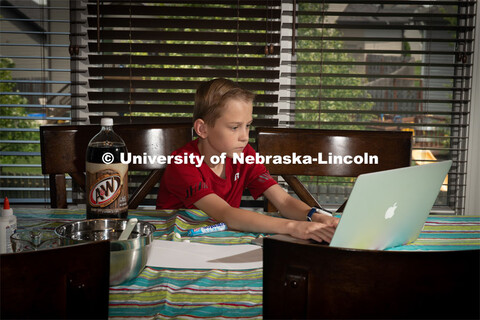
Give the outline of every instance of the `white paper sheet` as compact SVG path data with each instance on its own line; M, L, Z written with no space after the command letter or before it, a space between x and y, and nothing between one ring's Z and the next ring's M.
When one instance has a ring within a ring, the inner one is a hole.
M207 269L227 269L231 270L261 268L263 264L262 248L256 245L215 245L196 243L154 240L151 249L149 257L147 261L147 266L167 268Z

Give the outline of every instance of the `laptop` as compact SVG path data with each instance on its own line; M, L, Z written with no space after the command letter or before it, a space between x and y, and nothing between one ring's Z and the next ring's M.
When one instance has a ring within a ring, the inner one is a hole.
M452 164L451 160L371 173L358 176L332 240L329 246L356 249L370 249L381 250L405 244L417 240L447 174Z

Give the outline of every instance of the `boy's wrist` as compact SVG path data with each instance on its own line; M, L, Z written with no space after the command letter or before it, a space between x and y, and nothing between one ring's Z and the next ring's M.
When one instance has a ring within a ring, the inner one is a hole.
M307 221L317 221L321 219L320 217L323 215L330 217L332 217L332 216L331 212L322 208L312 207L309 211L307 215Z
M294 236L297 224L298 224L298 221L287 219L285 219L285 221L284 228L285 226L284 232L280 232L283 233L288 234Z
M318 213L317 212L315 207L312 207L307 214L306 219L308 221L313 221L314 217L313 219L314 214Z

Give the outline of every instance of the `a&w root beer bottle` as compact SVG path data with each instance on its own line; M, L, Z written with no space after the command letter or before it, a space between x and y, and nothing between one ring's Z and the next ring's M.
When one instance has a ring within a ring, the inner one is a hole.
M113 130L113 118L101 118L102 129L97 135L93 137L89 143L86 154L86 211L87 219L106 218L119 218L126 219L128 212L128 164L121 163L120 158L121 153L127 153L127 149L124 142Z

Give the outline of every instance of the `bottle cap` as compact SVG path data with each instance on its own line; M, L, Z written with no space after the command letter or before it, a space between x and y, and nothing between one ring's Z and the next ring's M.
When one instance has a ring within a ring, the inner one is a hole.
M4 203L2 212L2 216L8 216L13 215L13 211L10 207L8 198L6 196L4 199Z
M101 125L104 126L113 126L113 119L111 118L102 118L101 121Z

